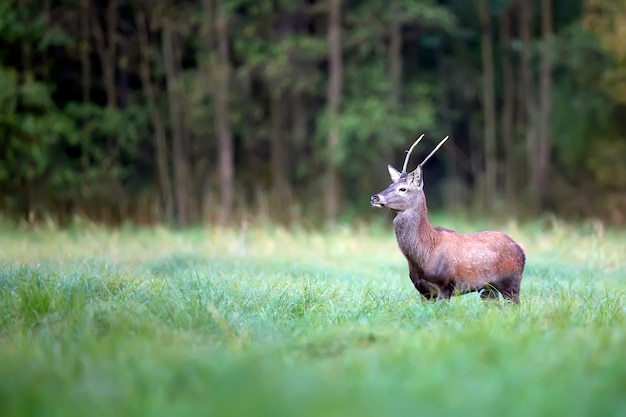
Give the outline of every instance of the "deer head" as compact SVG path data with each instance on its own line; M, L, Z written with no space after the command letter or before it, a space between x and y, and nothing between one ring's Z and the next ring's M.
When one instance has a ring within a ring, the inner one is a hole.
M419 164L415 170L407 174L406 170L413 148L420 142L424 135L422 134L412 145L407 153L403 166L402 173L388 164L388 169L392 182L392 184L384 190L372 196L371 201L372 206L380 208L386 207L395 211L403 211L415 206L416 200L423 196L423 184L422 168L425 163L443 144L448 139L447 135L424 160Z

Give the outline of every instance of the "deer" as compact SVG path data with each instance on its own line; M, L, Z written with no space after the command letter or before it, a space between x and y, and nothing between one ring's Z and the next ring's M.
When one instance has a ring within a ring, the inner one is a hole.
M406 169L413 149L424 138L423 133L412 145L407 152L401 172L389 165L388 170L392 183L384 190L371 196L371 206L378 208L388 208L396 213L393 223L398 247L408 262L409 276L414 286L424 300L433 301L449 300L452 296L475 292L479 292L482 299L498 299L500 294L506 300L519 305L520 287L526 259L524 248L507 235L497 231L485 231L463 234L447 228L432 225L428 220L426 199L424 191L423 166L447 140L449 136L445 137L417 167L414 171L407 173Z

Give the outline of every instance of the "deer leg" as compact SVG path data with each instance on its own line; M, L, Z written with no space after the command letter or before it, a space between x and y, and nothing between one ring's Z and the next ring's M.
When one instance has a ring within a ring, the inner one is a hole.
M519 305L519 297L520 289L521 277L513 276L509 276L504 278L493 286L501 293L504 298L513 302Z
M419 279L412 279L413 284L424 300L429 301L440 300L439 294L440 294L439 288L435 285L427 281L417 278Z
M437 300L439 301L441 300L445 300L450 299L455 292L456 289L455 286L451 283L444 287L437 287L439 288L439 292Z
M414 283L414 284L418 291L419 291L423 298L429 301L440 301L449 299L451 298L454 287L450 286L443 288L434 283L421 279Z
M490 287L483 288L480 293L480 295L481 299L486 300L491 300L498 299L498 292L491 287L489 286Z
M420 292L421 299L424 301L434 301L436 298L434 294L430 293L424 293Z

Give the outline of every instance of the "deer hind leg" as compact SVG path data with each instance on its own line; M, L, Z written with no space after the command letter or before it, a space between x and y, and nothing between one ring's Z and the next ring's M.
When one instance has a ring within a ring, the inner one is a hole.
M451 298L451 292L446 288L442 289L437 285L422 279L418 279L413 281L415 287L421 295L424 300L429 301L439 301Z
M480 294L481 299L486 300L494 300L499 298L499 291L492 286L491 285L481 289Z
M519 297L520 289L521 277L515 276L509 276L502 279L498 282L494 283L494 287L501 293L504 298L513 302L519 305Z

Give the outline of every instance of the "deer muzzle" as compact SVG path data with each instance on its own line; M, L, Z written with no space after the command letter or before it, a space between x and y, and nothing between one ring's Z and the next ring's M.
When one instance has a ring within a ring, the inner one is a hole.
M381 208L385 206L385 203L382 201L381 197L377 194L372 196L371 197L370 202L373 207Z

